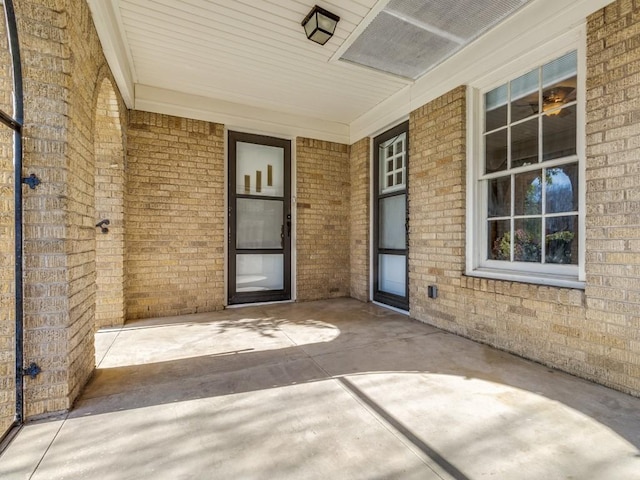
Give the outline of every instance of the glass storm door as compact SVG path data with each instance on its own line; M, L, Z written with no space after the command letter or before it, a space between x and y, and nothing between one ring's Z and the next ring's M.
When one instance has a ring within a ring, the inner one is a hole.
M236 304L287 300L291 299L291 238L290 179L291 145L289 140L229 131L229 193L228 304Z
M374 143L374 272L373 300L405 310L409 309L408 288L408 210L407 195L408 151L408 121L375 138Z

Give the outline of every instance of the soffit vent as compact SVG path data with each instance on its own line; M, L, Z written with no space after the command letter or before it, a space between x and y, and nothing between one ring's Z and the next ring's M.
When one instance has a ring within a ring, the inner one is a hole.
M415 80L510 15L531 0L426 0L391 0L340 58L343 60Z

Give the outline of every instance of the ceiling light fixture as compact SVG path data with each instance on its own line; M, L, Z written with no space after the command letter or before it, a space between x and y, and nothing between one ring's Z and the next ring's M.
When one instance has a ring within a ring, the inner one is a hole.
M337 23L340 19L340 17L316 5L309 13L302 22L307 38L323 46L332 36L334 34Z
M573 99L569 98L575 91L575 87L558 86L543 93L543 106L542 104L543 112L548 116L554 116L561 115L567 112L564 110L559 109Z

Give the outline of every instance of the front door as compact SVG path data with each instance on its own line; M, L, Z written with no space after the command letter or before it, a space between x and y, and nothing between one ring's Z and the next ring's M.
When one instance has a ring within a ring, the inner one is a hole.
M408 283L408 215L407 190L408 168L408 121L374 138L374 254L373 258L374 272L374 281L373 300L404 310L409 310Z
M228 195L229 202L228 263L228 304L235 304L291 300L291 237L292 227L290 191L291 141L282 139L238 132L229 132L229 145L228 152L229 172Z

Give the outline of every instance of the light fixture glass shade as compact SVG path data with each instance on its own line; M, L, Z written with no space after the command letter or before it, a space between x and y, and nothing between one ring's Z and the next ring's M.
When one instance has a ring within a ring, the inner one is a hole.
M316 5L302 22L307 38L323 46L331 37L335 31L337 23L340 19L337 15L327 11Z

